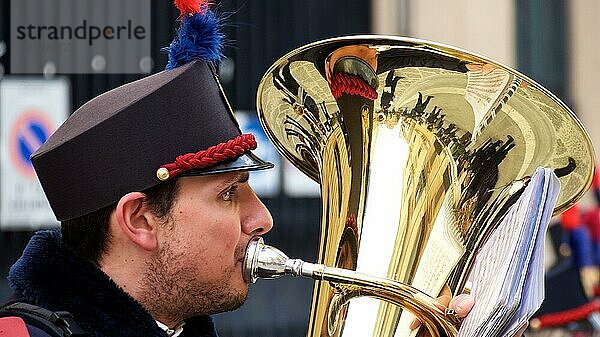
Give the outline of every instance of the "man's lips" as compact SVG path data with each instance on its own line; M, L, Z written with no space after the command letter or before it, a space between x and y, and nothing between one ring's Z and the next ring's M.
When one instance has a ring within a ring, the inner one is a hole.
M245 261L245 250L243 255L242 253L240 257L239 254L236 260L236 264L238 262L243 264Z
M244 244L246 245L242 245L237 248L235 252L235 256L237 257L236 262L244 263L246 254L246 248L248 243ZM244 248L239 248L242 247Z

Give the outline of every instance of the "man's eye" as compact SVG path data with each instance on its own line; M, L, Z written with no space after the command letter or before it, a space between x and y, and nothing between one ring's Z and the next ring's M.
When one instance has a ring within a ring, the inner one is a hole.
M235 194L237 189L237 185L235 186L233 186L226 191L222 194L222 199L225 201L231 201L233 198Z

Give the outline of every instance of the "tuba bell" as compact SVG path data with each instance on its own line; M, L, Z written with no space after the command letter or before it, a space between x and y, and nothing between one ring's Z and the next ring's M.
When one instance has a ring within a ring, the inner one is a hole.
M280 152L305 174L321 184L322 218L317 265L289 259L281 252L267 251L259 262L256 253L269 250L258 240L252 242L247 258L247 279L275 277L285 273L316 278L307 336L415 336L419 333L408 328L416 315L433 336L456 336L456 326L433 299L445 288L456 294L464 290L477 251L520 195L537 166L553 168L562 185L555 213L565 210L577 201L592 183L594 153L590 139L574 114L558 99L540 85L514 70L486 58L452 47L422 40L385 36L353 36L319 41L294 50L275 62L264 76L259 86L257 100L258 114L265 131Z

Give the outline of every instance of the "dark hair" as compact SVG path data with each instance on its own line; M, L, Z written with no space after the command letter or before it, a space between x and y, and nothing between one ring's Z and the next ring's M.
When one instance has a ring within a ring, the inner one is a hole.
M61 229L63 241L66 245L73 249L78 256L85 258L98 265L101 258L106 251L110 242L109 223L111 214L116 207L116 203L75 219L61 221ZM168 215L171 209L178 191L177 178L158 185L144 191L146 195L145 202L158 218L164 218Z

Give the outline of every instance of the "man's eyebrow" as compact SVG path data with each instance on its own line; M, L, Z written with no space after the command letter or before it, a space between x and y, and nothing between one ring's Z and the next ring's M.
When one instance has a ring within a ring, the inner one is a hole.
M231 185L235 183L244 183L248 181L249 179L249 173L245 171L236 174L219 185L219 188L222 188Z
M240 183L244 183L248 181L249 179L249 173L246 171L242 171L244 172L241 172L238 178L237 182Z

